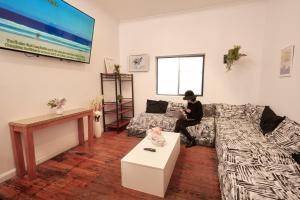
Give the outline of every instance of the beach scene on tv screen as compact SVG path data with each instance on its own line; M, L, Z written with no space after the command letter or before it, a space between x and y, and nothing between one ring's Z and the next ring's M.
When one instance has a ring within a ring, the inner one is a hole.
M16 0L12 1L4 0L0 0L0 47L7 49L20 51L71 60L82 62L89 63L91 53L94 23L94 19L61 0L32 0L28 1L22 0Z

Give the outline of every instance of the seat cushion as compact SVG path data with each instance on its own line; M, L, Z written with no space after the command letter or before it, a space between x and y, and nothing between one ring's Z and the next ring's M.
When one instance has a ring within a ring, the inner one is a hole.
M194 126L187 127L187 129L191 135L196 137L196 142L198 145L205 146L210 146L210 147L214 146L215 136L215 119L212 117L203 117L200 123ZM184 139L183 139L184 141L186 140Z
M273 200L277 199L296 200L300 199L300 189L299 191L300 179L299 172L300 168L298 164L295 163L290 165L275 164L270 166L259 165L255 164L236 164L220 163L218 167L218 173L220 182L220 186L223 200Z

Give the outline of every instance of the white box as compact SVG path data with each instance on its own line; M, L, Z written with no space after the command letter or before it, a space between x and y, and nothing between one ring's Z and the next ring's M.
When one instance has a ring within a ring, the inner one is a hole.
M122 158L121 162L121 166L122 186L132 189L147 193L158 196L163 197L166 191L173 171L180 151L180 134L171 132L164 132L162 133L166 141L165 147L157 147L152 144L148 137L145 138L130 151L126 156ZM156 152L145 151L144 148L155 148Z

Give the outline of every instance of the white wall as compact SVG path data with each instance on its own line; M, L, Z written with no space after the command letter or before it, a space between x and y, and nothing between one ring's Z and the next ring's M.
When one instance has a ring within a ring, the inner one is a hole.
M14 174L14 165L8 123L10 121L48 113L51 112L46 105L48 100L55 97L66 97L67 100L66 109L88 106L89 100L100 93L100 79L99 73L104 71L104 57L110 57L118 60L119 55L118 52L118 22L102 11L100 7L93 1L82 1L68 0L67 2L92 16L96 19L91 64L82 64L73 62L61 61L57 59L42 57L37 58L35 57L30 58L21 53L13 52L4 50L0 50L0 61L1 65L0 82L0 89L1 93L0 106L0 182ZM56 154L64 151L78 144L77 135L77 127L74 121L69 123L39 131L34 134L37 160L42 161L47 159Z
M1 71L0 76L0 89L1 93L0 104L0 182L14 174L14 166L8 126L9 121L51 112L46 105L48 99L55 97L66 97L68 101L65 109L87 106L90 99L100 92L99 72L104 71L103 58L108 57L114 58L118 61L120 55L121 72L127 72L129 55L141 54L146 53L150 55L150 72L134 73L135 82L134 86L136 113L143 112L147 98L181 101L182 97L156 95L156 69L155 56L174 55L200 53L206 53L204 92L204 96L199 99L204 103L213 102L223 102L240 104L248 102L252 103L269 104L277 112L300 122L300 114L296 111L300 110L298 89L300 72L299 66L300 62L298 47L300 30L298 21L300 4L299 0L290 0L284 1L278 0L260 1L227 7L219 7L191 13L156 17L120 23L120 27L117 21L105 13L95 1L82 1L68 0L69 3L89 14L96 19L91 65L62 61L47 57L29 58L21 53L0 50ZM69 123L39 131L35 134L36 156L39 161L45 160L77 144L77 129L75 121ZM279 78L280 50L285 47L292 44L296 45L294 66L291 78ZM223 54L235 44L242 45L242 52L248 55L237 63L230 72L226 72L223 62Z
M156 69L155 56L204 53L206 54L204 85L204 95L200 100L205 103L212 102L223 102L240 104L245 103L257 103L259 99L259 83L260 79L264 33L265 21L265 1L257 1L240 5L233 5L226 7L220 7L187 14L181 14L170 16L163 16L125 22L121 23L119 31L120 37L120 63L124 72L128 69L128 56L133 55L146 53L150 55L150 72L134 73L135 83L134 85L136 113L144 112L145 108L146 99L162 99L178 101L183 97L156 96ZM236 44L243 46L241 51L249 56L241 59L239 63L233 67L232 71L226 72L223 62L223 55Z
M281 115L285 115L300 123L300 96L299 92L300 76L300 26L299 22L300 16L300 0L287 0L283 1L279 0L272 0L268 3L266 31L264 54L261 87L261 103L271 105L275 112ZM280 78L279 74L281 50L290 45L295 45L294 65L292 69L291 77L287 78Z

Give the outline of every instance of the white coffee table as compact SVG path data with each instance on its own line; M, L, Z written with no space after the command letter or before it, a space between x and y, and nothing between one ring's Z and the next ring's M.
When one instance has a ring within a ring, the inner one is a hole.
M180 134L171 132L164 132L162 133L166 140L166 143L164 147L157 147L152 144L148 137L145 138L130 151L126 156L121 159L121 164L122 186L132 189L147 193L158 196L163 197L166 191L180 151ZM151 152L143 150L145 147L155 148L157 152Z

